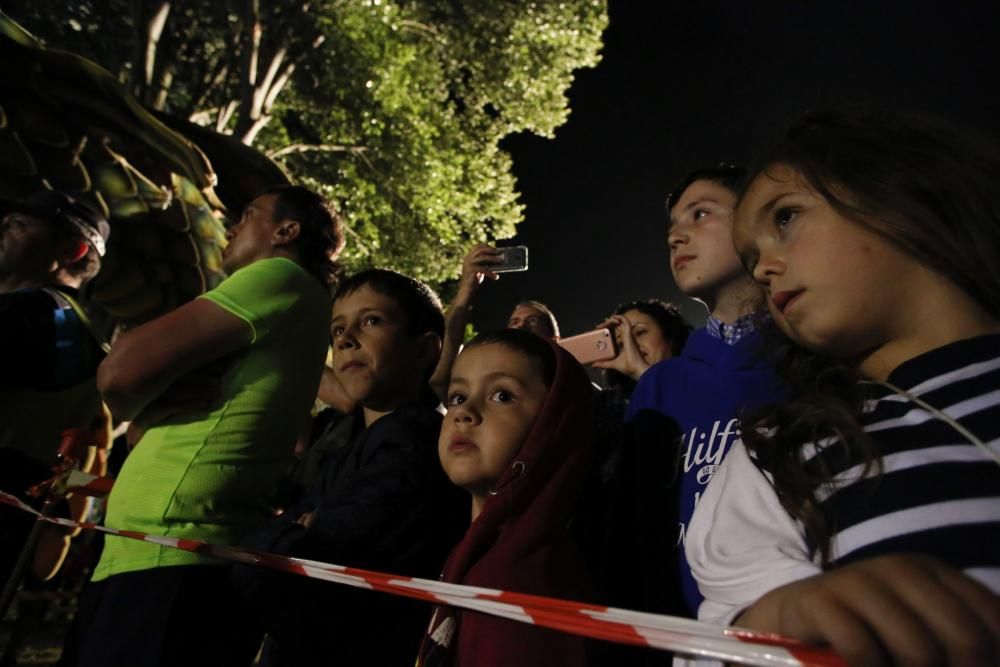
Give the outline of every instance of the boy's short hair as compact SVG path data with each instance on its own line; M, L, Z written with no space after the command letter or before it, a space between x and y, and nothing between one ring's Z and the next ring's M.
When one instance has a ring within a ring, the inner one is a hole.
M434 333L442 339L444 335L444 320L442 304L437 294L425 283L404 274L388 269L377 268L363 271L346 278L340 282L333 298L334 303L341 298L350 294L365 286L394 300L402 310L405 316L407 333L413 338L428 332Z
M490 344L498 344L503 345L526 356L533 361L538 372L546 387L550 387L554 383L557 362L555 353L549 341L525 329L504 329L485 333L477 336L464 347L469 349Z
M558 338L560 335L560 330L555 316L551 309L540 301L532 300L525 300L517 303L515 308L523 306L529 307L539 311L546 317L551 328L552 335Z
M716 183L737 194L741 191L747 176L747 170L743 167L727 163L721 163L717 166L697 169L689 173L672 188L666 199L666 208L669 215L687 188L697 181L704 180Z

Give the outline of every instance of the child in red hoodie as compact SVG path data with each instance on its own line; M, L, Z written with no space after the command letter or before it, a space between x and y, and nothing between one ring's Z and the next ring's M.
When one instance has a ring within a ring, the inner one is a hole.
M588 595L587 577L581 553L573 541L568 527L584 481L592 440L592 392L585 370L562 348L527 331L509 330L478 337L461 353L453 369L447 395L447 412L439 441L439 456L450 481L468 491L472 498L472 523L464 538L450 554L442 576L443 581L558 598L583 599ZM475 612L439 606L435 610L417 665L534 666L585 664L585 641L582 637Z

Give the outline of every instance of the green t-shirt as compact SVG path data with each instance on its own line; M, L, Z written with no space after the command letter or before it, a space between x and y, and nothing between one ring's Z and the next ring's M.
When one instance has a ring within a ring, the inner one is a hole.
M285 258L269 258L240 269L213 290L201 296L246 321L253 333L251 345L237 355L222 379L220 400L213 410L176 417L149 430L128 457L108 499L106 526L160 535L198 539L223 544L236 544L250 531L268 520L277 483L292 460L294 441L305 423L316 396L329 339L330 297L317 280L295 263ZM121 537L108 536L102 557L92 578L96 581L115 574L164 566L218 563L210 557Z

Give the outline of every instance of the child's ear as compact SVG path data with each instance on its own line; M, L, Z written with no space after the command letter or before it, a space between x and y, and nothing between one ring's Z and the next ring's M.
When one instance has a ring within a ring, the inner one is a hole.
M279 224L272 237L271 241L273 246L284 246L289 244L296 240L301 232L301 227L299 222L292 220L282 220Z
M433 332L426 332L417 338L417 363L419 368L424 369L432 369L437 366L441 354L442 346L442 338Z

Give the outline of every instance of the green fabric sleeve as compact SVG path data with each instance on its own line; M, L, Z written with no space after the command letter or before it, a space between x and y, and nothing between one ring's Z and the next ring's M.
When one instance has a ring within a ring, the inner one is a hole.
M296 263L284 258L269 258L257 261L236 271L214 289L198 297L211 301L225 310L247 322L252 332L252 342L256 343L268 336L274 327L278 325L288 310L294 307L302 288L294 288L307 280L315 280Z

